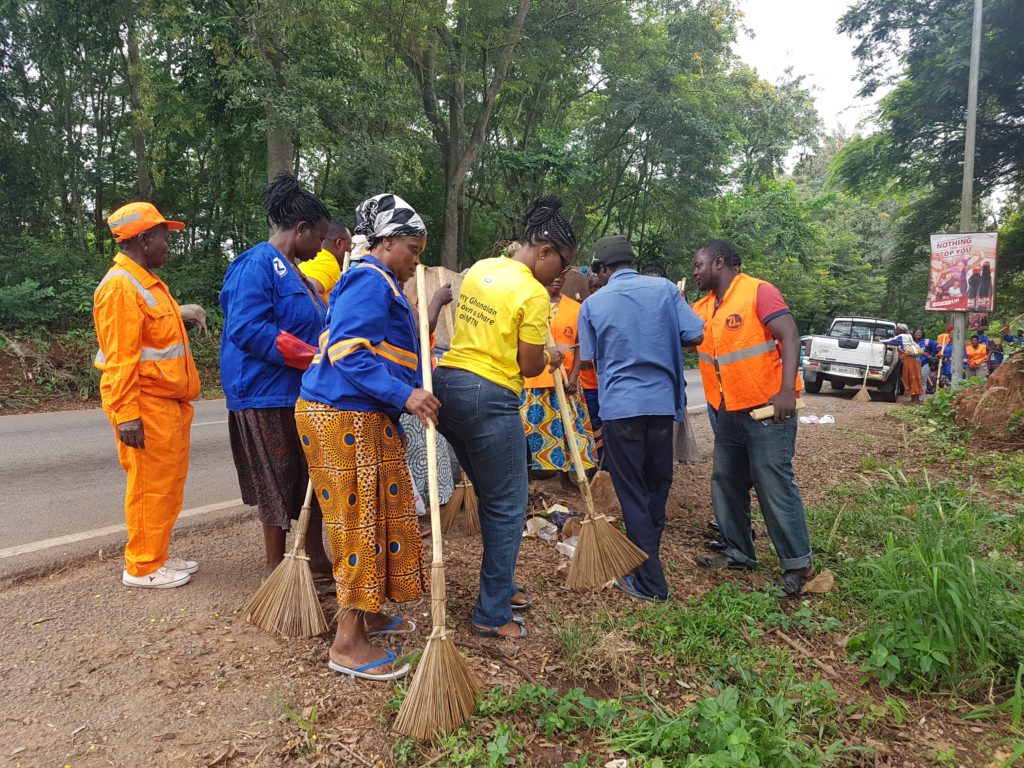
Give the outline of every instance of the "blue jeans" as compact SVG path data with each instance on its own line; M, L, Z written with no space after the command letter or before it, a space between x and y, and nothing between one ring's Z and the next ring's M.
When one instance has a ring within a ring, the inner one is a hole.
M641 593L663 599L668 598L668 587L660 560L660 545L666 519L665 507L673 476L673 416L639 416L604 421L605 448L614 488L621 506L628 538L648 555L648 560L632 572L634 582Z
M804 509L792 468L797 426L797 418L778 422L768 419L761 421L752 419L748 412L718 410L712 481L712 502L727 556L740 563L757 564L751 527L750 487L755 489L768 531L783 570L805 569L813 560Z
M454 449L460 464L472 483L479 499L478 509L483 547L478 600L472 614L473 623L489 627L500 627L512 621L511 600L515 591L514 576L528 502L527 443L519 410L519 395L466 370L438 367L434 375L434 391L441 403L438 429Z
M603 423L600 417L599 399L598 390L582 389L591 423L592 432L595 439L595 449L599 464L603 455Z

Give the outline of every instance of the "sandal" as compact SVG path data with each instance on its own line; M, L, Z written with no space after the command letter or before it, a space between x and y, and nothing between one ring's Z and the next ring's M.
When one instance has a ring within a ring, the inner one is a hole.
M477 637L486 638L520 640L528 637L528 630L524 619L520 617L513 617L512 621L518 625L520 630L518 637L503 634L499 631L501 627L491 627L474 624L472 626L472 634Z
M376 636L395 635L402 635L414 633L416 627L415 623L411 620L406 620L398 616L394 616L389 624L385 627L381 629L366 633L367 638ZM404 622L408 623L409 629L396 629Z
M410 664L405 664L400 668L387 673L375 675L367 673L370 670L395 661L397 657L391 650L385 650L385 655L383 659L354 668L349 668L328 659L328 668L339 673L362 679L377 681L392 681L405 676L410 671Z
M528 590L518 585L514 585L514 590L513 599L520 594L525 598L525 602L519 603L510 600L510 605L513 610L524 610L529 608L535 603L535 599Z

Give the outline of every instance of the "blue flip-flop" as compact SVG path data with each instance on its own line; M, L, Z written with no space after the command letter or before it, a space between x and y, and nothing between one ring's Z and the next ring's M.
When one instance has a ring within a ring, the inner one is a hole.
M657 601L656 597L642 593L636 586L632 576L628 575L620 579L613 580L613 586L623 592L635 598L647 601Z
M390 673L374 675L367 672L372 669L395 661L397 657L392 651L384 649L385 656L383 659L354 668L346 667L329 660L328 667L333 671L362 679L378 681L392 681L405 676L410 671L410 664L406 664Z
M416 627L415 623L411 620L406 620L401 617L393 616L391 623L382 629L366 633L366 637L382 636L387 635L400 635L409 634L415 631ZM397 629L404 621L408 622L409 629Z

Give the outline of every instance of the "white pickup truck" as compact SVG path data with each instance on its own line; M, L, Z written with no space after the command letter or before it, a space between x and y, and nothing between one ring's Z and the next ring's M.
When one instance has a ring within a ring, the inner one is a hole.
M863 379L866 365L868 367L867 384L872 398L895 403L901 376L901 366L897 348L876 342L896 336L895 322L871 318L847 317L834 319L827 336L812 336L804 340L803 378L805 390L812 395L820 392L823 383L828 381L832 389L840 390L848 386L859 387Z

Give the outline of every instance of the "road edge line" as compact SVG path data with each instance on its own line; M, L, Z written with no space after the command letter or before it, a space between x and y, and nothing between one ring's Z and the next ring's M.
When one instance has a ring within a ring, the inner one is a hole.
M41 551L46 549L78 543L92 539L125 532L125 524L120 524L91 530L14 546L0 550L0 560L20 555ZM236 507L244 506L243 499L239 498L223 502L219 502L184 510L179 514L178 519L188 518Z

